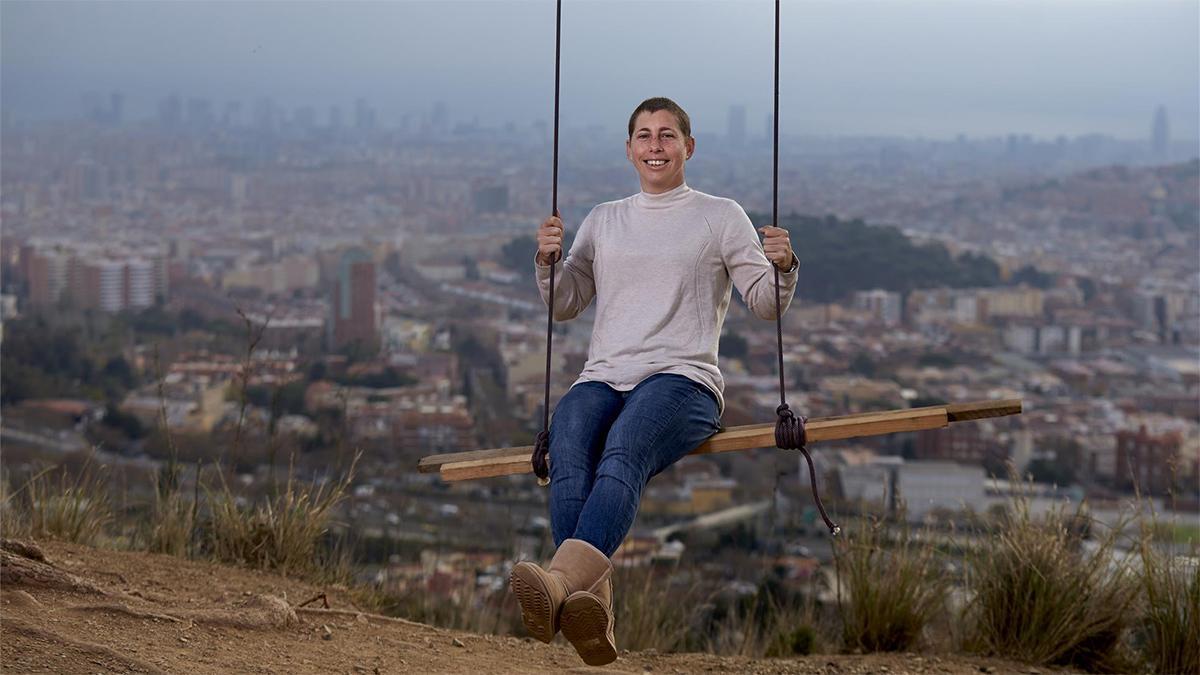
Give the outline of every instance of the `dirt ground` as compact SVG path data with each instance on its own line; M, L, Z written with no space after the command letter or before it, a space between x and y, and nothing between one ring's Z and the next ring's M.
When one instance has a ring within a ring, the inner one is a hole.
M154 554L109 551L55 542L38 542L45 561L37 561L39 550L23 552L6 541L0 594L0 669L5 673L382 673L523 673L532 672L629 673L899 673L1040 673L1065 672L999 660L942 654L817 655L793 659L754 659L696 654L623 653L607 668L587 668L567 643L546 645L528 638L475 635L357 612L346 594L265 573ZM298 609L299 604L326 591L332 610L319 609L320 601Z

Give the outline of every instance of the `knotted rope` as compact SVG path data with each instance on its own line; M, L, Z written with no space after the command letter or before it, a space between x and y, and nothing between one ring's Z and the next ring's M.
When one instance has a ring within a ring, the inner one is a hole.
M800 450L807 462L814 500L821 515L832 536L836 536L841 529L828 517L820 497L814 464L806 446L806 416L797 416L790 410L786 400L783 354L779 266L772 263L774 270L776 309L778 366L781 404L777 408L777 420L775 432L776 443L779 448ZM773 200L772 225L778 227L779 96L780 11L780 0L776 0L775 5L774 97L773 124Z

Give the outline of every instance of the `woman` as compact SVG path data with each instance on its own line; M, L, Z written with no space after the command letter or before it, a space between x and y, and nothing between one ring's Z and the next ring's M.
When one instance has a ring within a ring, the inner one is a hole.
M630 116L626 154L639 176L641 193L596 206L582 222L566 260L560 260L563 226L559 217L548 217L538 229L535 269L543 300L548 303L551 262L556 266L555 320L572 320L595 299L597 310L587 361L581 375L556 406L550 427L550 515L556 553L546 570L531 562L518 562L509 578L530 634L549 643L560 628L589 666L615 661L610 558L631 528L645 483L721 429L723 379L717 365L719 338L734 284L754 315L771 321L777 317L772 262L780 268L780 302L785 310L795 290L798 266L785 229L769 226L759 228L765 239L760 243L749 219L738 203L690 189L684 181L684 167L696 148L687 114L672 100L659 97L643 101Z

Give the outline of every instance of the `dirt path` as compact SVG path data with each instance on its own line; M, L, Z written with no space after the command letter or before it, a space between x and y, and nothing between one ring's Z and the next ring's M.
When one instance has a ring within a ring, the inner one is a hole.
M45 560L5 551L0 606L0 662L5 673L47 672L60 673L452 673L603 672L666 673L736 672L741 673L1058 673L1004 661L952 655L819 655L796 659L763 660L695 654L623 653L616 663L602 669L585 667L568 644L545 645L528 638L480 636L356 612L345 593L328 591L333 611L294 607L326 589L264 573L153 554L109 551L59 543L42 543Z

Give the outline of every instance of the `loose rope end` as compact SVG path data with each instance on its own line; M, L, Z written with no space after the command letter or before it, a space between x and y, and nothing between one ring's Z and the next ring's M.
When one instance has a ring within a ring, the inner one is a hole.
M538 433L536 438L534 450L531 459L531 464L539 486L545 487L550 484L549 471L549 435L547 430L543 430Z
M841 532L841 528L828 517L820 497L814 464L806 446L806 432L805 425L808 417L795 415L786 403L782 403L777 409L778 416L775 433L777 446L782 449L788 449L799 450L805 458L808 465L813 497L819 512L830 532L831 536L836 537Z

